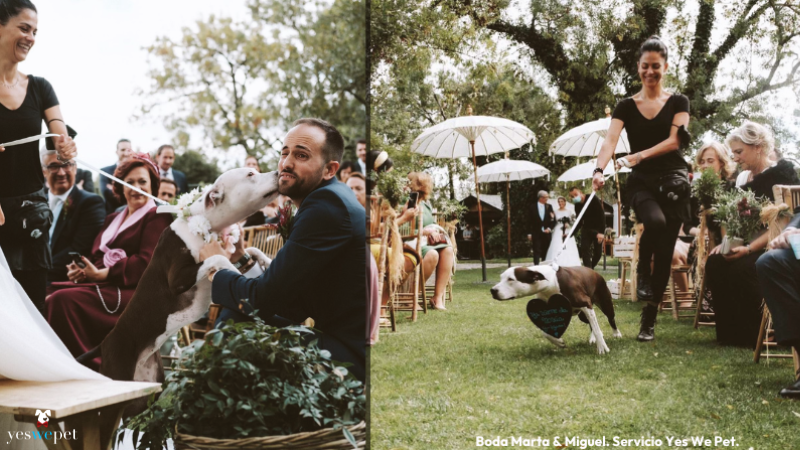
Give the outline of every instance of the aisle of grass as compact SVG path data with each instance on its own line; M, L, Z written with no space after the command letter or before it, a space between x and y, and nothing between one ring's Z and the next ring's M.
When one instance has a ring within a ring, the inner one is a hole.
M496 302L487 293L492 284L479 284L481 270L459 271L454 289L455 302L444 312L430 312L415 323L401 319L397 333L384 332L371 352L371 441L373 449L456 449L475 448L475 437L537 437L570 436L620 438L714 436L735 437L743 449L799 449L800 402L784 401L776 393L792 379L791 360L754 364L751 351L716 346L713 329L694 330L688 320L677 323L663 312L659 317L654 344L636 343L640 305L624 301L616 301L617 322L624 338L614 339L605 317L598 311L598 318L612 353L600 357L588 342L588 327L575 319L565 335L568 348L559 351L543 339L524 313L527 300ZM497 280L503 269L489 269L489 280ZM605 274L606 278L617 275L611 266Z

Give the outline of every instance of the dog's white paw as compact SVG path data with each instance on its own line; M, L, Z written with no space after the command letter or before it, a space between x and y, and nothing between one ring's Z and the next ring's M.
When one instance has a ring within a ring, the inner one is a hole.
M598 354L602 355L606 353L610 353L610 349L609 348L601 337L597 342L596 346L597 348Z
M270 265L272 260L257 248L253 247L250 247L245 250L251 257L257 261L263 270L266 270Z
M197 280L198 282L208 277L212 270L218 271L228 269L226 270L238 271L228 259L221 255L214 255L204 261L197 273Z
M620 329L615 329L612 335L615 338L620 338L622 337L622 333L618 330Z
M590 330L589 340L589 344L595 344L596 342L596 338L594 333Z
M543 336L554 345L560 348L564 348L567 346L562 338L556 338L542 331Z

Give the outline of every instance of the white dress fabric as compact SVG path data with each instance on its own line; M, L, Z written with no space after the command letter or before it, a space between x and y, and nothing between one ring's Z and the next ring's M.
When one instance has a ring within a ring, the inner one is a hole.
M77 362L30 300L20 285L13 277L3 253L0 248L0 327L0 380L5 379L50 382L73 380L108 380L105 376L99 374ZM0 428L3 432L30 431L37 429L33 423L19 423L14 420L13 414L0 414ZM33 440L16 440L10 445L13 450L34 450L45 449L44 443Z
M574 237L570 237L565 248L558 257L557 261L553 260L561 249L563 242L562 233L563 235L563 225L559 220L564 217L574 216L574 213L568 209L563 210L555 209L555 214L557 223L552 233L551 243L545 259L548 262L554 262L560 266L570 267L581 266L581 259ZM569 234L569 228L565 233Z

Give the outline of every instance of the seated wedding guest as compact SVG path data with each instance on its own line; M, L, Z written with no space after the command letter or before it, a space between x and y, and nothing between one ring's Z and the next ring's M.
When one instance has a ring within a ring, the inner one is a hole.
M256 170L257 172L261 173L261 170L260 165L257 158L256 157L252 155L248 155L245 160L245 162L244 167L248 168L252 168Z
M361 173L356 170L356 164L350 161L343 161L342 164L337 172L336 176L339 181L346 183L348 179L352 173Z
M289 236L267 270L255 278L246 278L235 271L223 270L212 274L212 300L225 308L221 313L240 320L249 319L243 315L257 310L259 316L272 323L279 322L276 316L298 324L310 316L315 322L314 332L320 348L330 351L334 360L354 364L347 369L361 380L365 380L366 360L366 221L364 208L359 205L349 188L334 178L344 149L343 137L332 125L322 120L305 118L296 121L285 137L278 168L280 174L278 191L298 206ZM217 241L202 247L200 259L205 260L214 255L223 255L240 264L244 273L253 263L244 258L242 245L233 254L227 253Z
M159 189L157 197L171 204L177 195L178 188L174 180L167 178L160 178L160 184Z
M74 160L63 163L57 159L57 152L41 151L41 158L45 176L49 186L48 199L50 208L53 214L53 222L50 228L50 244L52 256L52 267L48 271L47 280L48 284L57 281L67 281L67 265L72 261L71 252L89 255L93 242L103 224L105 216L105 208L102 198L95 194L77 188L75 184L76 164Z
M110 179L100 175L99 182L101 188L100 193L103 197L106 204L106 215L113 213L121 206L124 205L124 199L117 199L114 193L113 184ZM118 141L116 148L116 153L118 160L114 165L101 168L103 172L114 175L117 167L128 160L134 153L132 149L131 140L123 138Z
M796 214L781 234L771 242L772 249L759 257L756 264L758 276L765 301L771 314L777 343L781 345L791 346L795 351L800 351L800 258L797 258L788 240L789 236L800 234L800 214ZM800 399L800 373L795 373L795 382L780 391L780 395L785 398Z
M150 261L161 234L172 223L172 215L167 213L157 214L155 201L115 182L114 187L115 194L126 199L127 207L121 212L109 215L93 244L91 254L82 258L84 269L71 262L67 275L69 283L54 283L50 286L57 290L46 299L46 318L56 333L74 356L78 356L98 346L115 325L134 293L137 285ZM159 187L159 172L154 163L146 156L134 155L116 169L115 176L147 193L157 192ZM99 368L99 357L93 361L91 368Z
M752 348L756 343L762 316L761 312L762 294L756 271L756 262L767 246L768 234L763 229L759 236L748 236L751 240L750 244L733 248L728 255L720 254L721 244L710 251L705 270L706 284L711 290L715 315L717 341L721 344ZM745 120L743 125L733 131L726 139L726 143L733 152L734 161L743 169L736 182L736 186L753 192L757 197L772 199L772 187L777 184L788 185L798 185L800 181L791 162L781 159L771 166L768 157L774 146L773 132L759 124Z
M430 175L424 172L413 172L408 175L411 191L420 193L415 207L404 206L402 214L398 218L398 224L405 223L413 219L418 213L422 215L423 236L425 240L422 245L423 277L425 281L435 272L436 274L434 295L431 300L431 306L438 310L445 310L444 297L446 288L449 283L454 262L454 255L452 246L448 241L448 237L445 231L435 222L432 208L428 202L433 190L433 181Z
M352 190L356 197L359 203L366 208L366 180L363 174L356 172L351 174L346 183L348 187Z
M177 194L182 194L189 191L187 179L185 173L182 172L173 168L175 157L174 148L170 145L162 145L157 149L156 160L160 173L160 178L172 179L177 187Z

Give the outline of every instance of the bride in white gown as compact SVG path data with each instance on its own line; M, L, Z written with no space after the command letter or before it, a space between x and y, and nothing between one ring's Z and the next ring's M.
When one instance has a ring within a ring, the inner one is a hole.
M563 237L570 233L570 225L565 231L562 219L566 217L571 217L574 225L575 216L573 212L566 208L566 199L559 196L558 201L559 208L555 210L555 214L557 223L555 228L552 233L551 243L546 256L546 261L553 262L553 260L561 249L563 242ZM571 267L581 265L581 260L575 240L574 236L568 240L566 247L555 262L560 266Z

